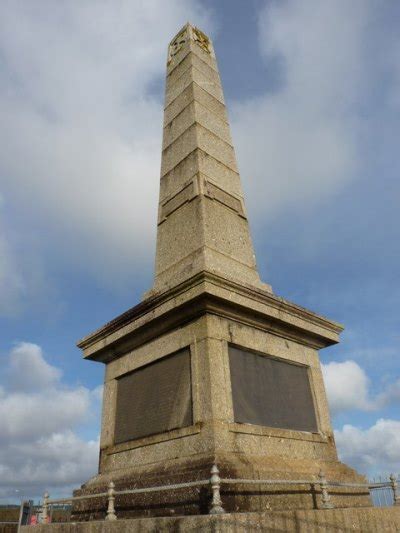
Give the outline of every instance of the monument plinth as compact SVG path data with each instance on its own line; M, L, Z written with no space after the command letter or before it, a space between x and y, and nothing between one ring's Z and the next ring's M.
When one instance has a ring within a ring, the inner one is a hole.
M111 479L118 489L144 487L208 478L212 463L217 463L222 477L261 479L317 479L321 468L329 480L363 484L365 479L338 460L317 350L338 342L342 326L274 295L270 287L259 278L213 45L207 36L188 23L171 42L168 52L155 281L142 302L79 342L85 358L106 364L100 449L99 473L75 493L79 495L103 491ZM294 486L288 488L232 485L221 490L226 511L252 511L318 508L321 493ZM206 513L209 500L204 490L193 489L122 497L117 503L119 517ZM370 505L368 490L347 487L335 489L330 495L338 508ZM97 516L94 504L83 502L75 514L77 519Z

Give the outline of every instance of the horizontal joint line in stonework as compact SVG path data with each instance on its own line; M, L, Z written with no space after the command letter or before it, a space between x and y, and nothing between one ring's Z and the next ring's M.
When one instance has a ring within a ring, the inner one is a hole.
M237 209L228 205L218 198L217 198L206 193L199 193L188 199L182 199L181 203L175 207L169 212L167 214L163 215L162 219L158 222L157 226L161 226L172 214L185 205L198 198L202 197L210 199L210 200L218 202L222 207L229 210L247 221L247 217ZM186 188L184 188L179 192L175 195L177 196ZM168 200L162 207L164 208L168 203Z
M223 94L222 85L220 80L216 81L206 77L203 73L193 66L191 66L183 73L181 77L182 77L188 72L190 68L197 71L198 73L206 78L204 81L200 80L197 81L192 78L188 85L179 91L178 95L173 98L165 107L166 108L181 94L183 93L185 89L189 86L192 81L195 81L198 86L212 96L218 101L224 105L226 104L222 101L216 96L211 93L205 88L208 86L219 87L221 91L223 100ZM173 92L174 86L167 88L166 94ZM179 77L174 84L175 85L180 79Z
M202 87L198 81L197 85L204 90L216 98L220 103L224 104L225 103L218 98L210 93L204 88L208 85L219 86L222 93L222 85L220 81L212 81L210 78L210 81ZM169 106L186 88L185 86L179 93L179 94L172 99L171 102L169 102L165 108ZM193 66L192 66L188 68L192 68L202 75L207 76L200 71L200 70ZM188 69L173 83L175 83L181 79L181 77L190 69ZM191 80L194 81L196 80ZM223 94L222 97L223 99Z
M207 157L210 157L227 168L229 170L236 173L237 174L239 174L238 170L236 170L228 165L224 162L219 159L218 159L199 147L196 147L176 163L167 171L163 174L161 175L161 179L171 172L173 170L179 165L192 153L197 149L201 150ZM169 148L171 147L173 143L167 147Z
M169 270L178 265L184 261L193 254L198 253L205 250L209 250L210 252L218 254L243 266L251 270L256 270L248 265L244 263L225 253L215 249L207 245L202 245L197 248L185 256L177 262L173 263L157 275L157 277L168 272Z
M194 51L190 49L189 49L185 56L178 62L174 65L172 69L168 72L168 66L167 69L167 77L171 75L178 66L192 53L206 65L208 66L217 73L218 73L218 69L213 66L209 65L208 64L203 58Z
M194 125L198 124L200 126L212 134L225 143L233 149L234 149L234 145L224 139L218 134L217 134L209 129L209 128L199 121L197 117L194 117L193 121L175 138L170 142L162 148L162 152L163 152L168 148L176 141Z
M202 124L196 119L195 119L193 123L187 128L178 136L165 148L162 150L162 154L168 149L176 142L191 128L196 125L200 126L202 128L212 135L214 137L215 137L234 150L234 149L233 145L232 145L213 132L208 128Z
M242 195L237 195L237 193L233 193L227 190L220 186L216 180L211 176L210 176L204 172L200 171L197 173L203 175L206 179L210 180L208 181L217 188L231 196L235 199L239 201L244 203L244 199Z
M186 181L178 191L170 194L170 195L164 197L159 203L164 207L169 201L173 199L183 191L187 187L191 184L196 176L201 175L205 177L206 181L208 181L213 185L222 191L230 195L239 201L244 203L243 195L238 195L237 193L233 193L225 189L220 185L219 185L217 180L211 176L200 170L198 170L189 178Z
M224 163L217 159L213 156L209 154L199 147L195 147L192 151L187 154L182 160L177 163L174 167L164 174L160 176L160 181L163 179L177 167L183 163L187 158L197 150L201 152L207 156L213 159L230 171L239 176L240 176L240 173L236 170L235 170L228 166Z
M190 100L182 109L182 110L178 113L166 123L164 124L163 129L166 129L169 124L175 120L193 103L199 104L200 105L215 116L225 124L229 127L230 127L228 120L225 119L218 116L217 113L204 104L198 100L197 101L193 95L193 99ZM225 104L220 104L223 105L225 109Z
M222 102L212 94L207 91L206 91L194 80L192 80L187 87L184 88L183 91L178 94L168 105L164 107L164 114L173 103L192 85L197 85L197 87L208 94L212 98L226 109L224 102ZM194 98L193 96L193 100L192 100L188 103L193 102ZM169 122L166 123L169 124Z
M196 147L183 157L177 162L168 170L161 175L161 179L162 178L167 174L173 170L175 168L195 150L200 149L206 156L211 157L216 161L221 164L223 165L231 171L238 173L238 171L233 168L226 163L215 157L210 154L206 151L197 146ZM164 151L163 149L163 154L172 147L176 141L175 141L169 145ZM233 155L235 156L234 150L232 146L226 143L233 151ZM224 142L221 138L220 141Z
M167 78L170 76L167 76L166 87L168 86L168 83L171 83L172 86L178 82L182 77L183 76L188 72L193 65L191 64L189 64L186 69L182 72L181 73L176 79L171 81L171 80Z
M188 68L185 69L176 79L171 82L172 84L176 83L181 77L184 73L186 73L189 68L193 66L195 68L199 71L202 72L196 67L191 63ZM210 66L201 58L195 54L198 59L207 67L211 69L215 73L219 76L218 70L214 69ZM170 77L172 73L176 69L174 69L169 73L167 73L167 84L170 80ZM188 56L189 58L189 54L185 56L185 58L178 64L180 65Z
M181 76L169 84L167 86L166 92L171 91L179 82L184 75L187 74L190 69L192 69L196 71L203 77L204 77L204 84L206 85L210 85L219 86L222 91L222 86L220 78L216 80L206 74L193 65L190 65L181 75Z

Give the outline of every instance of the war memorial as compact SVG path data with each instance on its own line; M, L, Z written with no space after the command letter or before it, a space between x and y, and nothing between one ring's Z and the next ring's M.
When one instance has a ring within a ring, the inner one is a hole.
M270 286L259 277L213 44L203 32L188 23L169 44L168 54L154 284L140 303L78 342L85 359L105 364L104 394L98 474L74 492L72 523L35 526L35 530L92 532L143 531L400 531L400 505L389 508L373 508L365 478L338 459L319 359L318 351L338 342L343 326L275 295Z

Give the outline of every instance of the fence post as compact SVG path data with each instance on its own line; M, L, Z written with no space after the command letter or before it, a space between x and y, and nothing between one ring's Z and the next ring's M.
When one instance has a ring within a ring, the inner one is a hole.
M45 491L42 504L41 513L42 523L47 523L48 521L48 505L49 495L48 491Z
M116 521L117 517L115 513L115 486L114 484L111 480L108 486L108 488L107 495L108 493L108 505L106 519L110 521L115 519Z
M391 486L393 493L393 505L398 506L400 506L400 496L398 493L398 485L396 476L393 474L391 474L390 477Z
M211 474L210 481L212 493L212 497L211 506L209 514L221 514L225 512L222 506L222 502L220 494L220 490L221 480L219 476L219 471L216 464L214 464L211 469Z
M321 490L321 508L324 509L331 509L335 507L331 501L330 496L328 490L328 485L327 480L323 471L321 470L319 473L319 483Z

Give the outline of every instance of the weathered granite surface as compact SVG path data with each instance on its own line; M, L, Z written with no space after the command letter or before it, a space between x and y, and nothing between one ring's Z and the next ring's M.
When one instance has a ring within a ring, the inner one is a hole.
M274 512L242 513L207 516L208 515L164 518L154 518L127 520L118 520L114 522L98 521L70 524L57 524L33 526L25 526L21 528L21 533L130 533L138 532L142 533L185 532L246 533L256 531L262 532L331 533L348 533L352 532L373 533L395 533L400 531L400 508L376 508L370 507L361 509L345 509Z
M241 283L246 282L254 286L271 291L270 287L260 281L256 267L254 252L244 205L244 200L224 100L223 93L212 42L196 28L187 24L170 43L168 59L165 98L165 108L157 238L156 273L154 285L148 295L160 293L203 271L211 272Z
M338 342L342 326L274 295L270 286L261 282L258 274L214 51L211 41L196 28L187 24L169 46L157 242L155 282L144 301L80 341L85 358L106 364L100 449L99 473L76 491L77 495L103 492L112 479L117 490L208 479L211 466L216 463L224 478L314 480L322 468L329 481L364 483L364 478L338 460L317 350ZM259 354L306 367L316 415L317 431L296 431L235 422L228 350L231 345ZM115 440L118 378L183 349L190 350L192 425L117 444ZM250 488L232 484L220 492L228 512L320 508L321 493L301 486L284 489L280 486ZM206 513L209 500L207 490L176 491L125 497L117 501L119 517L156 516ZM336 507L369 507L368 489L342 488L332 491L332 501ZM73 516L80 520L95 519L103 514L104 504L93 499L76 505Z

